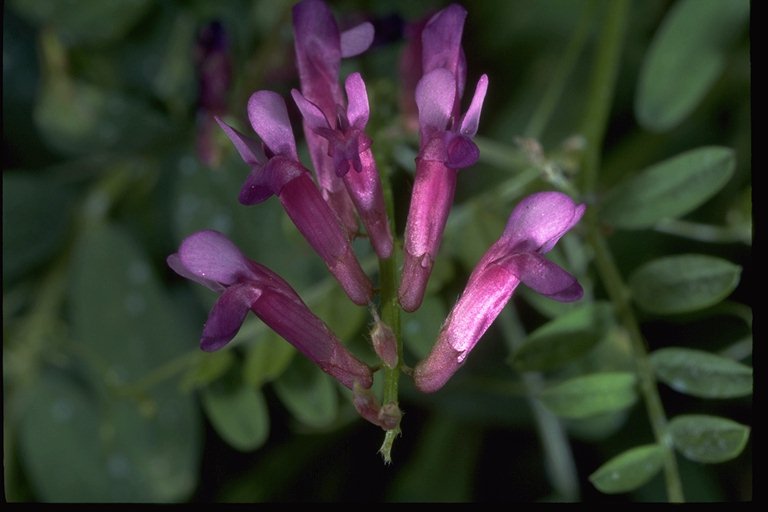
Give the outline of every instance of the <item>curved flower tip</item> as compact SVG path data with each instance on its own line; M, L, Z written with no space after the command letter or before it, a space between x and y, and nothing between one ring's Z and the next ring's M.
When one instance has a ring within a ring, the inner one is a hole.
M560 192L547 191L533 194L523 199L515 208L510 216L501 239L511 246L516 247L518 251L536 251L542 253L550 251L561 237L578 223L587 208L584 204L577 204L568 196Z
M421 362L415 367L413 375L415 386L421 391L425 393L430 393L435 392L443 387L446 383L456 372L463 363L460 359L461 353L446 343L436 344L428 358Z
M203 230L188 236L182 243L177 254L178 258L173 264L180 265L180 269L171 267L185 277L191 278L211 288L208 283L215 283L218 287L231 285L241 279L252 276L252 272L248 264L248 260L234 244L220 232L212 230ZM182 274L179 270L183 270L187 275Z

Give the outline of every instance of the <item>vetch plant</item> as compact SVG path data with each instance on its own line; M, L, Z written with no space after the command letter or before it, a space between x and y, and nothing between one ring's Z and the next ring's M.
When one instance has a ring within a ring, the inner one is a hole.
M600 501L606 493L624 501L751 501L752 497L752 256L749 4L746 0L669 0L586 2L484 0L472 3L302 0L200 3L16 0L4 11L4 125L3 221L5 498L9 501L83 502L286 501Z

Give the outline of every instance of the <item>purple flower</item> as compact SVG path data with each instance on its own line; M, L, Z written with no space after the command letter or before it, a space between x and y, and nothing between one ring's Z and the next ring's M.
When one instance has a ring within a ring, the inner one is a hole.
M419 82L416 91L420 130L420 151L416 161L416 174L405 232L404 263L398 298L404 310L414 312L421 304L454 197L458 170L473 165L479 157L479 150L472 140L477 131L480 115L488 84L487 75L482 75L477 84L473 98L467 112L462 117L459 104L465 81L466 66L460 44L460 39L466 12L460 6L452 5L436 14L427 24L422 33L424 75Z
M293 6L293 22L295 38L295 49L302 94L305 98L318 107L335 130L338 110L343 103L342 91L339 82L341 58L354 56L366 50L373 41L373 26L367 22L341 33L328 5L321 0L305 0ZM357 222L352 201L343 181L336 174L337 167L327 139L316 133L312 125L305 120L304 130L312 161L323 196L335 211L350 236L357 232Z
M287 214L311 246L317 252L353 302L362 305L367 304L372 299L372 285L363 271L337 218L322 197L309 172L299 161L294 138L284 101L278 94L268 91L258 91L250 97L248 104L248 116L254 130L264 142L263 147L217 118L218 123L233 143L244 161L251 166L251 171L241 190L239 199L242 204L251 205L265 200L274 194L278 196Z
M417 388L425 392L433 392L441 388L463 363L470 352L510 299L517 286L522 282L539 293L553 299L566 302L580 299L583 291L576 279L563 269L542 256L553 248L557 241L579 221L585 210L585 204L576 205L567 195L557 192L543 192L531 195L521 201L514 210L500 239L491 246L474 269L462 294L441 328L438 338L429 356L415 367L414 378Z
M211 310L201 338L201 349L205 351L215 351L226 345L238 332L249 310L326 372L351 389L357 384L368 389L372 383L372 375L370 369L350 353L323 322L315 316L288 283L266 267L246 258L234 244L219 232L207 230L192 234L183 241L178 252L168 257L168 265L181 276L197 282L221 294Z
M385 208L381 183L371 148L372 141L364 132L370 113L365 83L359 73L354 73L348 76L345 85L348 101L347 109L337 104L336 117L332 120L328 119L319 107L307 99L297 90L292 91L293 98L303 115L306 124L314 133L327 141L328 156L332 158L336 175L342 178L353 202L368 233L375 251L380 258L387 258L391 256L393 243Z

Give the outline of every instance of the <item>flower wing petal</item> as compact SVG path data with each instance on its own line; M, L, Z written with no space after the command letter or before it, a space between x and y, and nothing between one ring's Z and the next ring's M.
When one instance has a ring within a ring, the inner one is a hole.
M495 263L507 267L510 272L518 276L523 283L537 292L552 299L564 302L570 302L578 300L583 296L583 289L575 277L557 265L537 253L517 253Z
M229 287L221 295L211 310L203 330L200 346L202 350L208 352L215 351L223 347L233 339L239 330L248 312L253 304L261 296L261 290L253 286L253 283L244 283Z
M373 25L369 22L365 22L340 33L341 54L343 58L352 57L361 54L369 48L373 41L375 33Z

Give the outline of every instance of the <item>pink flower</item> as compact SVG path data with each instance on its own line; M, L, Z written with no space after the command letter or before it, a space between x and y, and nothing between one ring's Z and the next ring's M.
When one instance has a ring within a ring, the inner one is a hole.
M365 51L373 41L374 29L370 23L363 23L342 33L327 5L321 0L303 0L293 7L293 23L295 39L295 50L302 95L310 102L317 106L331 125L332 130L336 128L336 118L339 107L344 104L339 78L341 59L357 55ZM317 133L309 122L305 121L304 130L312 161L323 196L338 216L350 237L357 233L357 221L354 211L354 206L344 183L336 174L337 167L327 140Z
M477 131L480 115L488 84L487 75L482 75L477 84L471 104L465 114L461 116L460 101L466 78L466 66L460 42L466 10L455 4L442 10L430 19L422 33L424 75L416 87L416 102L419 113L420 137L420 151L416 159L416 173L404 239L404 263L399 293L400 305L407 311L415 311L421 305L454 197L458 170L472 165L479 159L479 150L472 140Z
M249 310L326 372L352 390L355 384L368 389L373 382L370 369L350 353L323 322L314 315L289 284L269 269L245 257L236 246L221 233L208 230L192 234L183 241L178 252L168 257L167 262L172 269L182 276L195 281L221 294L211 310L201 338L201 350L214 352L229 343L239 330Z
M364 132L370 113L365 83L359 73L350 74L345 83L348 105L345 110L339 103L335 119L328 119L319 107L307 99L297 90L292 90L292 95L304 118L305 124L315 134L327 141L327 155L332 158L336 175L342 179L378 256L383 259L391 256L393 243L385 208L381 183L377 167L371 149L372 141Z
M250 97L248 104L248 116L254 130L264 142L263 147L217 118L218 123L233 143L244 161L251 166L251 171L241 190L239 198L240 202L247 205L259 203L274 195L278 196L287 214L311 246L320 256L352 301L361 305L369 303L372 297L372 284L363 271L337 218L322 197L309 172L299 161L295 141L284 101L278 94L268 91L258 91Z
M474 269L462 294L441 328L438 338L429 356L415 367L414 378L417 388L425 392L433 392L441 388L465 361L468 355L510 299L514 291L521 282L543 295L559 301L573 301L581 298L583 291L575 277L542 256L553 248L557 241L577 223L584 214L585 204L576 205L567 195L557 192L542 192L525 197L515 208L500 239L491 246Z

